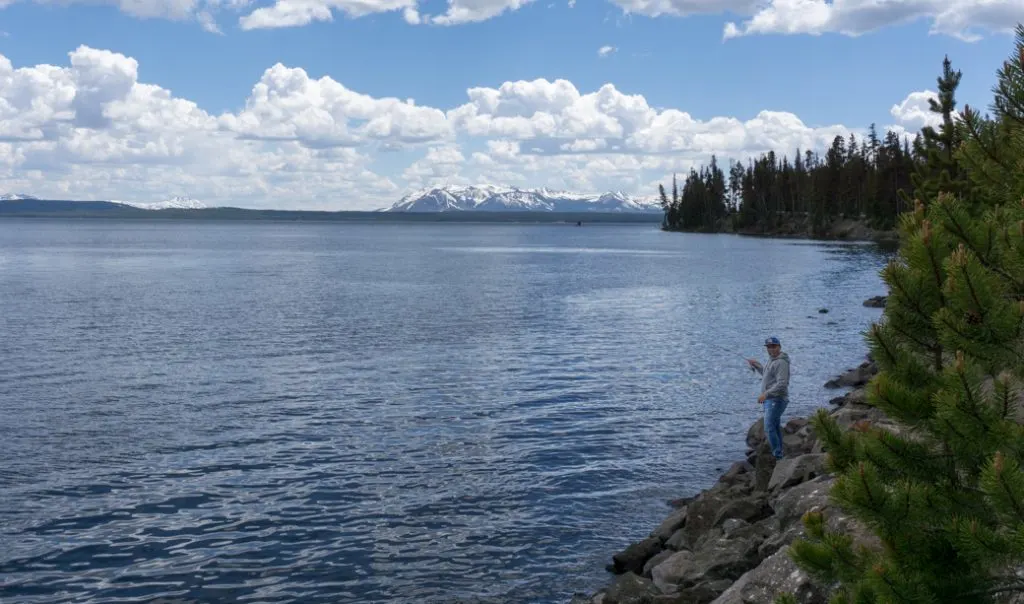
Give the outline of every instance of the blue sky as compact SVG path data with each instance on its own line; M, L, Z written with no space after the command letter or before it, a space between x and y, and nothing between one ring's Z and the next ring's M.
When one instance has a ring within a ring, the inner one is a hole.
M889 0L881 10L875 0L848 0L839 8L821 0L592 0L578 3L511 0L312 0L267 2L184 0L125 0L106 4L43 4L18 0L0 10L0 62L0 191L51 197L153 201L186 193L212 205L333 209L379 208L420 187L484 183L651 195L656 183L711 157L741 160L772 148L789 153L797 146L823 148L834 135L861 131L872 122L916 132L929 117L921 110L947 53L963 73L960 102L987 106L995 71L1013 48L1007 25L1024 19L1024 0ZM447 12L459 23L439 23Z

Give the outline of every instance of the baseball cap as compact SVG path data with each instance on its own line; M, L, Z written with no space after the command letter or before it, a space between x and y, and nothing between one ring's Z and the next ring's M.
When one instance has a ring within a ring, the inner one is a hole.
M770 336L772 337L768 337L765 341L765 346L775 345L777 346L781 345L781 344L780 340L776 337L774 336Z

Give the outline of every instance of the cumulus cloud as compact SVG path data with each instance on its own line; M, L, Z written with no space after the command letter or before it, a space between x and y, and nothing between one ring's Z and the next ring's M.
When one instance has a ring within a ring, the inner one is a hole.
M715 153L723 164L773 150L790 153L797 148L824 150L835 136L848 136L852 130L842 125L810 126L791 113L766 110L748 118L722 117L700 120L679 109L653 109L642 95L624 93L609 83L586 93L567 80L524 80L466 90L466 102L446 110L395 98L379 98L354 91L329 77L314 78L301 68L276 64L265 70L237 111L214 114L158 85L139 81L137 60L111 51L82 46L69 53L68 64L17 67L0 54L0 191L23 191L38 195L89 199L158 200L185 191L206 202L249 207L374 208L413 187L484 182L595 191L616 189L640 193L657 176L704 163ZM926 110L928 92L914 92L890 110L899 127L916 129L931 119ZM380 152L398 150L384 159Z
M1024 0L890 0L882 2L874 0L771 0L757 8L750 18L741 24L729 23L725 26L724 35L725 39L754 34L809 34L838 33L850 36L857 36L888 26L924 19L931 21L931 33L945 34L969 41L977 40L980 36L978 29L1007 34L1019 20L1024 20Z
M911 93L901 102L892 106L889 112L895 120L895 126L901 127L908 131L916 132L927 126L938 127L942 121L941 115L931 111L930 101L939 99L937 93L933 91L928 90Z
M311 79L303 69L286 67L279 63L266 71L253 89L244 109L236 114L224 114L219 120L222 127L245 137L260 140L294 141L309 148L363 145L369 140L386 141L399 144L427 142L445 138L451 134L444 113L437 109L416 106L413 102L390 98L378 99L352 91L330 78ZM351 126L355 120L362 125Z
M599 48L598 51L598 55L603 58L609 56L617 51L617 48L612 46L607 45Z
M535 0L448 0L448 10L444 14L431 18L430 22L441 25L454 25L466 23L478 22L490 19L509 11L515 11Z
M464 157L456 144L429 148L424 157L412 163L402 174L407 189L420 189L418 188L449 185L470 184L464 177L458 175L465 161Z

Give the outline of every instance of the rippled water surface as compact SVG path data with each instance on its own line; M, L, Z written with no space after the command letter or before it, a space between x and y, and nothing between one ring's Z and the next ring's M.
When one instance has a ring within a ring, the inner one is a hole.
M759 383L739 357L709 343L763 357L763 337L778 334L793 362L791 416L828 402L825 379L862 359L862 331L880 312L860 305L864 298L884 292L878 274L885 257L872 247L660 232L650 225L313 224L0 220L0 600L7 602L144 602L163 596L202 602L560 602L603 585L611 553L648 533L667 512L666 499L695 493L744 452L743 434L757 416Z

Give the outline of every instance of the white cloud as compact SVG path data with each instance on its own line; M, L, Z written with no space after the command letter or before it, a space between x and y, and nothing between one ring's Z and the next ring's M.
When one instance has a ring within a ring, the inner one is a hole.
M1010 32L1018 21L1024 20L1024 0L833 0L770 0L757 8L751 17L740 25L729 23L725 26L724 35L725 39L752 34L809 34L838 33L850 36L857 36L885 27L923 19L931 20L931 33L944 34L970 41L980 38L975 28L1004 34Z
M684 171L717 155L723 164L771 150L792 153L797 147L824 150L835 135L848 136L851 130L841 125L815 127L784 111L763 111L748 119L724 116L700 121L681 109L653 109L642 95L622 93L610 83L586 93L567 80L511 81L496 87L470 88L465 103L447 110L417 104L411 99L379 98L353 91L329 77L313 78L302 69L278 64L268 67L238 110L215 115L155 84L139 82L139 62L121 54L82 46L70 53L66 66L40 65L16 68L0 54L0 191L22 191L42 196L153 201L186 191L207 203L262 207L370 209L393 201L402 191L426 185L484 182L589 190L621 190L640 192L655 178L673 170ZM900 127L915 128L929 118L923 109L927 93L913 93L891 110ZM408 163L396 167L396 158L408 157Z
M303 69L286 67L279 63L266 71L252 91L244 109L237 114L224 114L219 121L223 128L249 138L261 140L293 141L310 148L357 146L373 141L386 141L395 145L429 142L447 138L451 133L444 113L437 109L416 106L411 100L402 101L392 98L378 99L349 90L341 84L326 76L316 80L310 78Z
M431 18L430 22L441 25L453 25L484 21L498 16L506 12L513 11L533 2L535 0L448 0L448 11L444 14Z
M628 15L683 17L698 14L731 14L743 20L725 24L723 35L726 39L755 34L810 34L837 33L856 36L885 27L920 20L929 20L932 33L949 35L966 40L977 40L983 32L1010 33L1017 22L1024 20L1024 0L607 0ZM336 11L352 19L382 13L399 13L409 25L429 24L447 26L485 21L525 7L535 0L448 0L443 14L425 15L421 9L426 0L277 0L252 8L253 0L64 0L64 3L101 3L111 5L134 17L193 21L208 32L221 33L218 15L224 12L251 11L239 17L239 26L244 30L301 26L320 21L333 21ZM48 4L52 0L0 0L0 9L17 1ZM568 0L568 7L575 7L575 0Z
M609 56L617 51L617 48L612 46L606 45L599 48L598 52L598 56L604 58Z
M240 25L243 30L301 26L316 21L333 21L333 10L338 10L350 17L356 18L371 14L395 11L402 11L407 21L411 21L411 16L416 13L417 0L277 0L272 6L258 8L251 13L241 18Z
M610 0L628 14L637 14L650 17L656 17L664 15L679 16L686 16L696 14L718 14L722 13L749 14L760 4L760 0Z
M889 113L896 119L896 125L902 127L911 132L916 132L927 126L938 127L941 123L942 119L940 114L931 111L929 100L938 100L937 93L933 91L927 90L926 91L912 92L900 103L892 106Z
M459 176L459 172L466 159L455 144L441 147L433 147L428 150L423 158L414 162L404 171L402 175L408 189L417 189L429 186L438 186L464 184L471 184L468 180Z

